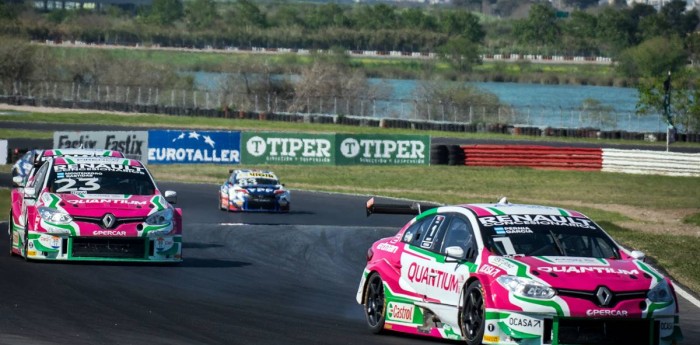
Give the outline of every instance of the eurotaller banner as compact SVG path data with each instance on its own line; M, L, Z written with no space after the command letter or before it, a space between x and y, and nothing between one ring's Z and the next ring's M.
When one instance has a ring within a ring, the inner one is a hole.
M243 132L242 137L242 164L289 164L296 165L300 164L317 165L428 165L430 161L430 136L394 135L334 134L289 133L281 132Z
M148 162L159 164L237 164L241 163L240 150L240 131L214 131L192 130L150 130L148 140Z

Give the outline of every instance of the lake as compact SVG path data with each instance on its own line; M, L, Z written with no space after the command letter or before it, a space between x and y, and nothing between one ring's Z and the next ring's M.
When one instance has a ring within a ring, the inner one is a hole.
M493 118L498 116L498 122L527 126L573 128L592 127L607 130L621 130L637 132L664 132L667 126L660 115L641 116L634 113L639 96L637 90L632 88L577 85L553 85L487 82L472 82L471 85L494 94L505 104L509 106L510 110L487 115ZM388 95L385 99L363 103L361 113L356 115L383 117L416 118L417 111L414 98L414 92L419 82L415 80L389 79L370 79L370 83L386 88L382 93ZM196 87L211 90L215 90L226 75L221 73L193 72ZM602 107L609 108L603 120L581 111L582 104L588 99L597 100ZM442 109L434 109L430 116L431 120L455 121ZM342 104L333 106L327 104L322 108L324 113L337 113L338 107L342 108ZM480 109L469 109L471 119L477 122ZM473 111L475 118L471 117Z

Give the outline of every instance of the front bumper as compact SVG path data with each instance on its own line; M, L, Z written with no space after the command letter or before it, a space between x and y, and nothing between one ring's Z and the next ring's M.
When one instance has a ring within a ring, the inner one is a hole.
M150 237L86 237L62 235L53 235L42 233L34 233L30 232L28 236L29 241L25 255L28 259L37 260L82 261L119 261L142 262L182 262L182 239L181 235Z

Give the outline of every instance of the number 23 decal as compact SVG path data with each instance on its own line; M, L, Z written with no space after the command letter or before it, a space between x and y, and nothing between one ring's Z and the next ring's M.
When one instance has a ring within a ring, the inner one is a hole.
M66 184L56 189L55 193L63 193L77 191L94 191L100 188L100 184L97 184L98 178L79 178L75 179L66 178L62 179L59 179L54 182L56 184ZM82 185L78 186L77 185L79 181Z

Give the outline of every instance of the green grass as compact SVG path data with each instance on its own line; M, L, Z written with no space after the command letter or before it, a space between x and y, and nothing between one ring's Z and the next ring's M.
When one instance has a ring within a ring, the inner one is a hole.
M695 214L688 216L683 220L684 223L693 225L700 226L700 213L695 213Z
M10 210L10 190L5 188L0 188L0 221L4 221L8 220L8 218ZM1 230L8 230L5 228Z
M2 128L0 131L0 138L4 139L15 138L20 138L43 139L49 139L53 138L53 131L24 130L16 129L6 129Z
M204 128L226 130L260 130L303 132L331 132L373 134L377 133L388 134L424 134L437 137L473 139L508 140L525 140L541 142L582 142L613 145L620 145L631 144L652 147L664 147L666 143L622 140L604 140L589 138L551 137L531 136L515 136L506 134L486 133L472 133L437 131L421 131L406 129L394 129L328 124L246 120L231 118L214 118L187 116L149 115L121 115L98 113L74 114L70 113L54 114L32 113L0 116L0 125L3 121L45 123L110 125L131 126L149 128L155 127L178 128ZM17 138L30 136L34 131L23 131L7 130L6 134L0 131L0 138ZM684 143L673 143L676 147L700 147L700 143ZM44 132L38 132L29 138L51 138L51 134ZM15 131L23 135L15 135Z

